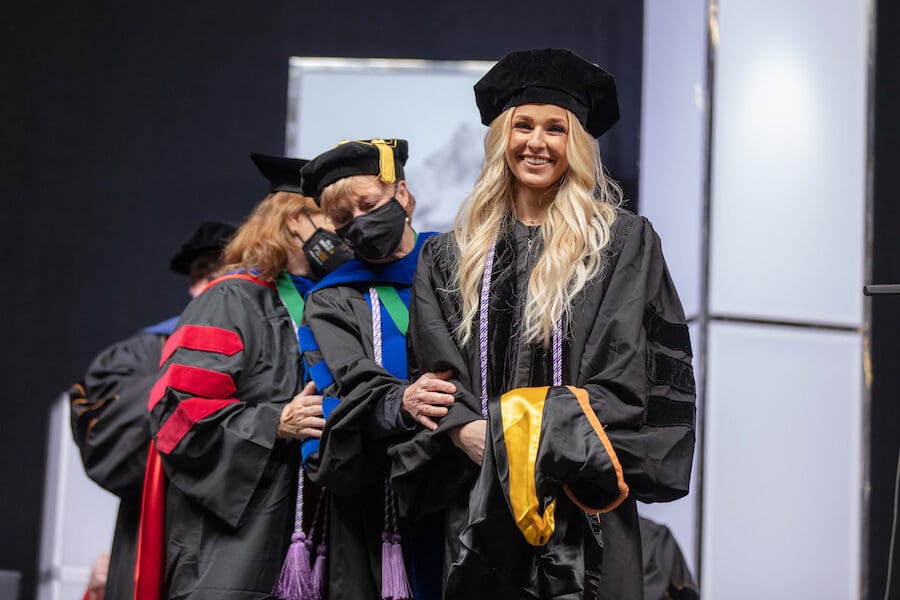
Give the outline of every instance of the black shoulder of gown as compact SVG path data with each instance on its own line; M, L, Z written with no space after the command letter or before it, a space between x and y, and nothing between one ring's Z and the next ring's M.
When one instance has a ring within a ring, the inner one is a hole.
M142 332L109 346L93 360L84 377L83 384L77 384L70 390L71 424L74 439L79 448L83 465L89 477L104 488L120 497L111 552L106 588L106 598L126 598L133 593L135 564L141 504L141 494L151 434L147 402L150 390L158 377L160 357L166 337L159 334Z
M84 377L83 386L74 386L71 392L71 425L74 439L79 448L85 470L90 478L109 491L121 497L140 493L143 480L147 449L150 439L150 426L146 406L147 397L158 376L160 356L166 337L156 334L140 333L112 345L103 351L93 360Z

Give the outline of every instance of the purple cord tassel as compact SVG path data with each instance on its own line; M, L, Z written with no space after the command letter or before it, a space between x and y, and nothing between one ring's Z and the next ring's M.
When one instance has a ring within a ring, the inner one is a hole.
M273 592L278 597L284 600L310 600L312 591L312 574L310 568L310 559L309 546L304 533L301 531L292 535L292 541L281 572Z
M403 557L402 548L399 535L382 532L382 600L412 600L412 594L408 582Z
M303 468L301 463L298 479L295 515L294 531L291 538L291 543L284 562L281 572L272 593L283 600L311 600L312 580L312 575L310 567L310 548L312 543L303 532L303 511L304 477Z
M412 600L413 596L409 585L404 562L400 536L397 534L393 534L388 545L388 552L387 561L389 564L388 570L390 579L387 588L390 591L392 600ZM385 568L383 565L383 573Z
M393 589L391 586L395 578L392 570L394 562L390 560L391 554L391 549L390 534L385 530L382 534L382 558L381 562L382 570L382 593L381 595L383 600L393 600Z
M327 546L321 543L317 548L317 555L312 574L311 597L315 600L324 600L327 568Z

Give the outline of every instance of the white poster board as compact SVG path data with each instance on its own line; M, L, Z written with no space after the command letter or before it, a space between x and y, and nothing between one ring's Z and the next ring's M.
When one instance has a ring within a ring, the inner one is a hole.
M87 586L92 563L99 554L110 551L119 499L90 480L84 472L78 448L73 439L69 424L69 406L67 394L63 394L52 406L48 426L48 442L37 600L65 600L81 598Z
M286 146L286 156L311 158L345 140L381 138L401 138L409 141L409 158L405 171L407 183L417 201L413 224L420 231L445 231L450 229L458 208L480 172L484 154L483 141L487 128L481 125L472 86L494 63L469 61L460 62L384 59L295 58L290 59Z

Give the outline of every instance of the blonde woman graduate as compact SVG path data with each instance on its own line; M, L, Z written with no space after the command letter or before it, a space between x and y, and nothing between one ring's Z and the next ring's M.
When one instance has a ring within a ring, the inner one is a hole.
M475 85L476 101L487 131L483 172L458 215L454 231L429 240L422 249L411 302L409 340L420 371L451 371L457 398L437 427L391 448L393 481L405 517L442 510L446 513L445 599L547 598L573 600L642 598L642 553L635 501L669 501L687 494L694 446L695 390L687 324L662 254L660 241L649 222L620 208L620 190L602 171L597 139L617 121L619 113L613 76L567 50L513 51Z

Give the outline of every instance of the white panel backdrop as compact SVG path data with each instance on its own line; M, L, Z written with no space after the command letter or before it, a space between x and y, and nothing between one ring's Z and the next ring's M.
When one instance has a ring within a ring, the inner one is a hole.
M110 551L119 499L86 477L69 425L69 407L67 395L63 394L52 406L48 426L48 441L39 571L38 600L65 600L81 598L88 582L91 564L98 555Z
M711 192L710 311L703 484L702 593L711 598L859 598L861 591L864 390L862 346L866 192L868 0L830 0L814 3L803 0L719 0L714 68Z
M868 0L829 0L821 4L795 0L645 1L640 207L660 232L671 271L689 316L700 315L691 333L696 349L709 322L709 353L695 357L695 370L707 373L704 401L702 549L694 546L696 488L682 502L642 507L641 513L669 523L693 567L694 550L702 551L702 595L708 598L855 598L860 596L863 402L861 286L864 276ZM706 141L706 46L711 31L714 47L711 196L709 232L703 230ZM702 272L709 267L709 297L702 298ZM702 255L703 233L710 235L709 256ZM718 6L707 22L708 5Z
M695 317L700 310L702 256L701 250L706 170L706 126L707 114L705 104L707 68L706 35L706 0L646 0L644 11L643 73L640 160L640 209L653 223L663 242L663 249L687 316Z
M757 325L713 323L710 328L708 396L704 484L703 567L703 594L711 598L746 599L856 598L859 590L861 482L862 348L858 333Z
M706 0L688 0L677 2L666 0L645 0L644 25L640 174L640 211L649 218L662 239L664 254L687 316L695 320L701 309L702 225L704 206L706 127L707 114L705 105L707 64L706 39ZM698 438L691 490L688 496L676 502L638 506L641 515L668 525L680 546L693 573L697 574L697 480L700 448ZM700 366L701 329L696 322L690 326L695 370Z
M820 4L802 0L719 1L719 42L715 59L713 193L714 200L711 263L713 284L710 297L711 312L784 320L811 321L857 326L861 323L863 275L867 97L867 0L829 0Z

